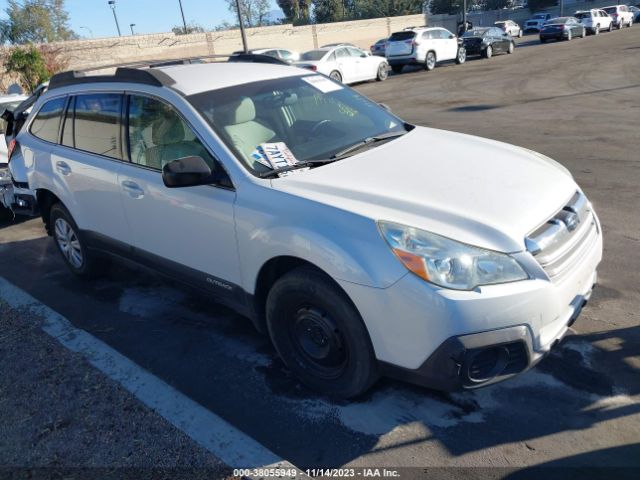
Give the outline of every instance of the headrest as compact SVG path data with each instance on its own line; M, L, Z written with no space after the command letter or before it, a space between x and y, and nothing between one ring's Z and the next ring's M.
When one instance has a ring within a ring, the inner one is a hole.
M181 120L173 116L169 116L156 120L152 125L152 140L155 145L166 145L175 144L184 141L184 129Z
M239 124L251 121L255 119L256 114L254 102L249 97L244 97L221 107L219 111L220 117L220 121L226 126Z

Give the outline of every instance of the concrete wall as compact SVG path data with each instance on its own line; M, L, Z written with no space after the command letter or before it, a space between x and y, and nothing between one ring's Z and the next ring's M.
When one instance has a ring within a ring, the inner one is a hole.
M62 49L62 54L68 61L68 69L94 68L98 66L126 63L152 59L170 59L217 54L227 54L242 49L242 44L239 30L178 35L167 33L81 40L56 43L50 45ZM423 14L399 17L374 19L295 27L291 25L281 25L246 29L249 48L272 47L282 47L302 52L328 43L341 42L349 42L364 48L368 47L377 40L388 36L394 31L410 26L424 25L425 21ZM11 79L1 71L0 90L5 90ZM10 47L0 47L0 60L10 51Z

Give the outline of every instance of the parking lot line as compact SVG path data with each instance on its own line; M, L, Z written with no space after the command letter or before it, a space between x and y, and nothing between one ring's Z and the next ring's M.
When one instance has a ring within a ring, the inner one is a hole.
M43 318L44 322L42 329L66 348L82 355L96 368L130 392L140 401L232 468L255 469L281 468L286 469L295 467L218 416L184 395L84 330L76 328L64 317L0 276L0 298L14 309L22 309Z

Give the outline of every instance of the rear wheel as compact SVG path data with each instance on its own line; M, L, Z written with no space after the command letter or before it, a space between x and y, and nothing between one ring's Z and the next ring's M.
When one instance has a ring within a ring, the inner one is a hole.
M51 207L49 224L57 247L69 269L77 275L90 278L98 275L103 272L106 262L105 258L94 252L88 250L77 226L67 209L60 203L56 203Z
M466 60L466 50L464 47L460 47L459 46L458 51L456 58L456 63L459 64L463 64Z
M377 81L384 81L388 76L388 71L389 65L385 62L381 62L378 68L376 78Z
M540 43L546 43L546 39L542 38L540 38Z
M435 68L436 64L436 56L434 52L433 51L429 51L426 55L425 62L425 68L427 71L431 71Z
M586 29L583 27L582 29L580 38L585 38L586 34Z
M628 25L629 28L631 28L633 24L633 19L630 19Z
M620 31L623 27L624 26L623 23L622 19L621 19L617 26L617 27Z
M346 398L357 396L367 390L378 377L377 364L368 333L357 310L339 287L323 273L311 267L301 267L286 274L276 281L267 298L266 316L269 333L274 345L285 364L307 386L330 396Z
M338 82L342 82L342 77L339 71L332 71L329 76L330 76L330 78Z
M571 30L568 30L567 35L566 41L567 39L567 41L571 41L572 39L572 34Z
M599 35L600 31L600 29L599 25L595 25L597 26L593 29L593 34L595 35Z
M608 28L609 33L610 32L612 32L613 28L613 24L611 21Z
M394 73L397 74L401 73L404 66L405 65L392 65L391 68Z
M491 46L489 44L483 53L484 57L488 59L490 59L491 58L493 54L493 50Z
M523 37L523 33L522 29L520 29L518 34L518 38L522 38Z

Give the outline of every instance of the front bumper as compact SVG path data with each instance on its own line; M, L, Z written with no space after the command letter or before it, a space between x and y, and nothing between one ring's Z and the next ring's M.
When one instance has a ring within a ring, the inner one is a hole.
M589 298L597 278L596 269L602 257L602 235L599 234L593 245L582 254L575 266L560 279L550 280L543 275L524 281L481 287L471 291L458 291L439 288L409 273L385 290L346 282L339 282L359 310L369 334L383 374L422 385L443 390L478 387L506 379L533 366L563 338ZM524 264L525 256L535 265L539 264L525 251L519 261Z
M481 43L465 43L464 45L467 55L481 55L486 47L483 43L479 42Z
M548 40L549 39L566 39L568 34L564 31L557 31L559 32L554 32L546 33L540 32L539 37L540 35L540 39Z

